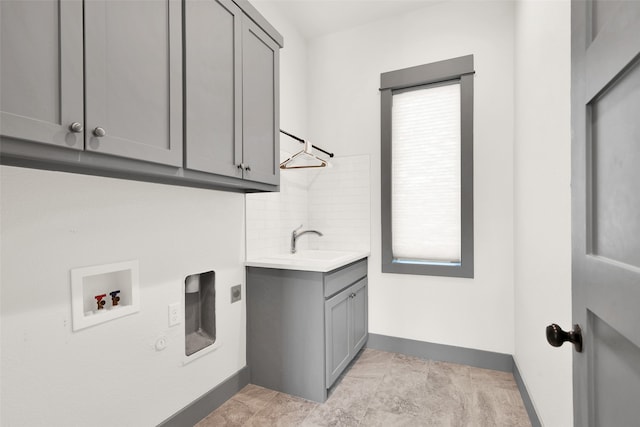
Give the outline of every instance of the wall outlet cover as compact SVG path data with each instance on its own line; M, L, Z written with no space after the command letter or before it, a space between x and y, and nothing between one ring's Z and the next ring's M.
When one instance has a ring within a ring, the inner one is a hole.
M180 319L180 304L181 303L177 302L175 303L169 304L168 309L169 322L169 326L173 326L181 324Z
M240 284L231 287L231 303L233 303L241 300L242 299L241 286Z

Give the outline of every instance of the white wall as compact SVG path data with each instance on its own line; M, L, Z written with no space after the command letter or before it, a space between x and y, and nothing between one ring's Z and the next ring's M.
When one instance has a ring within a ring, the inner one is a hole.
M219 384L246 365L245 302L230 304L230 287L244 281L245 237L245 196L239 194L2 166L0 170L1 295L1 386L0 425L23 426L156 425ZM70 286L69 270L76 267L115 262L129 259L140 260L141 308L139 313L74 333L71 329ZM216 271L217 309L217 333L221 348L184 366L184 325L168 328L168 304L180 301L184 276L212 269ZM289 23L266 5L259 10L285 36L285 48L281 50L281 126L295 134L306 135L307 106L306 43ZM298 150L302 145L283 136L280 147L288 151ZM158 353L153 346L160 335L166 335L169 346Z
M369 157L363 155L330 159L332 167L320 169L281 170L280 193L247 194L246 199L246 213L247 259L254 259L276 253L287 253L290 249L290 235L293 230L303 224L305 229L317 229L325 234L321 239L316 236L304 237L298 243L298 248L358 250L369 250ZM279 9L280 5L267 1L255 1L254 5L260 12L285 38L284 47L281 51L281 110L281 128L325 148L323 144L308 133L308 47L306 41ZM285 135L281 135L281 162L302 149L303 145ZM321 157L329 159L326 155L316 152Z
M308 225L307 192L307 171L297 171L295 175L285 172L280 175L280 193L246 194L246 213L247 259L255 259L269 254L286 252L290 244L289 238L291 231L301 224ZM284 47L280 52L280 128L304 139L307 134L307 42L289 21L283 17L277 7L267 2L258 1L252 3L259 11L284 37ZM280 134L280 161L284 160L304 146L290 137Z
M514 2L442 2L415 12L314 39L309 42L309 134L324 147L340 155L368 154L371 159L371 253L369 272L369 330L374 333L512 354L514 346L513 267L513 100ZM387 274L382 274L380 264L380 125L379 76L383 72L455 57L474 53L475 65L475 279L466 279Z
M369 155L330 158L331 166L319 169L295 169L282 171L280 193L247 194L246 217L247 259L251 260L271 255L288 253L290 249L290 237L293 230L303 224L304 229L313 229L322 232L323 236L309 235L298 240L297 249L342 250L370 251L370 225L369 216L370 210ZM281 156L286 159L291 153L282 152Z
M330 160L331 167L311 170L308 189L308 200L309 222L311 228L319 230L324 234L321 238L312 238L307 241L311 248L323 250L337 250L370 251L370 159L368 155L336 157Z
M1 166L1 259L2 416L0 424L10 426L133 426L154 425L164 420L245 366L245 303L230 304L230 287L244 282L244 197L239 194L89 176ZM139 259L140 275L140 312L76 332L72 332L70 268ZM184 324L168 328L168 304L181 301L183 281L187 275L209 270L216 271L217 340L222 344L220 348L184 366ZM168 346L162 351L156 351L154 344L161 335L167 336Z
M571 327L570 139L570 2L566 0L545 1L535 0L520 0L516 7L516 96L515 195L515 319L516 325L515 360L543 425L552 427L573 426L572 401L572 346L553 348L546 343L544 329L548 324L557 323L567 330Z
M290 249L290 240L291 232L302 224L308 229L309 225L308 204L308 174L304 171L293 171L293 175L289 172L281 173L279 193L259 193L246 195L246 260L252 260L270 255L287 253ZM299 248L304 249L308 247L308 240L300 241ZM293 153L281 152L281 158L286 158Z
M301 36L296 28L284 17L275 5L265 1L252 1L251 3L284 38L284 46L280 51L280 128L293 134L304 138L307 133L307 91L308 79L306 66L307 62L307 41ZM281 151L293 153L301 149L302 144L286 136L281 134Z

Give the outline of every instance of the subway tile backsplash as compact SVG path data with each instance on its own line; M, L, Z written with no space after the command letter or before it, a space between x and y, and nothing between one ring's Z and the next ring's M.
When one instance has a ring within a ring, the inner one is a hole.
M308 215L310 224L324 233L323 238L310 241L312 249L353 250L370 250L370 164L369 155L338 158L332 161L332 168L325 169L311 170L309 181Z
M330 159L331 167L316 169L281 170L281 184L279 193L246 194L246 255L248 260L289 251L291 231L304 223L304 229L315 229L323 233L322 237L311 235L306 236L299 241L298 248L303 249L336 250L370 250L370 159L368 155L361 155ZM287 158L290 154L282 152L280 157Z

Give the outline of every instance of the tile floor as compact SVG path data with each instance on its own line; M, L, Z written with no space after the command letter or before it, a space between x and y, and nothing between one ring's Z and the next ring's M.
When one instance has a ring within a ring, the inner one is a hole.
M394 353L365 349L341 378L324 405L254 385L248 385L199 423L196 427L229 426L387 426L531 426L512 374L448 363L425 360Z

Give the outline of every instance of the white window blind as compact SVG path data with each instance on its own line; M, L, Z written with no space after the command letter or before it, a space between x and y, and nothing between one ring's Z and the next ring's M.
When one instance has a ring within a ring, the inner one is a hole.
M396 260L455 263L461 262L461 176L460 83L454 83L440 86L426 87L393 94L392 121L392 247L393 256Z

